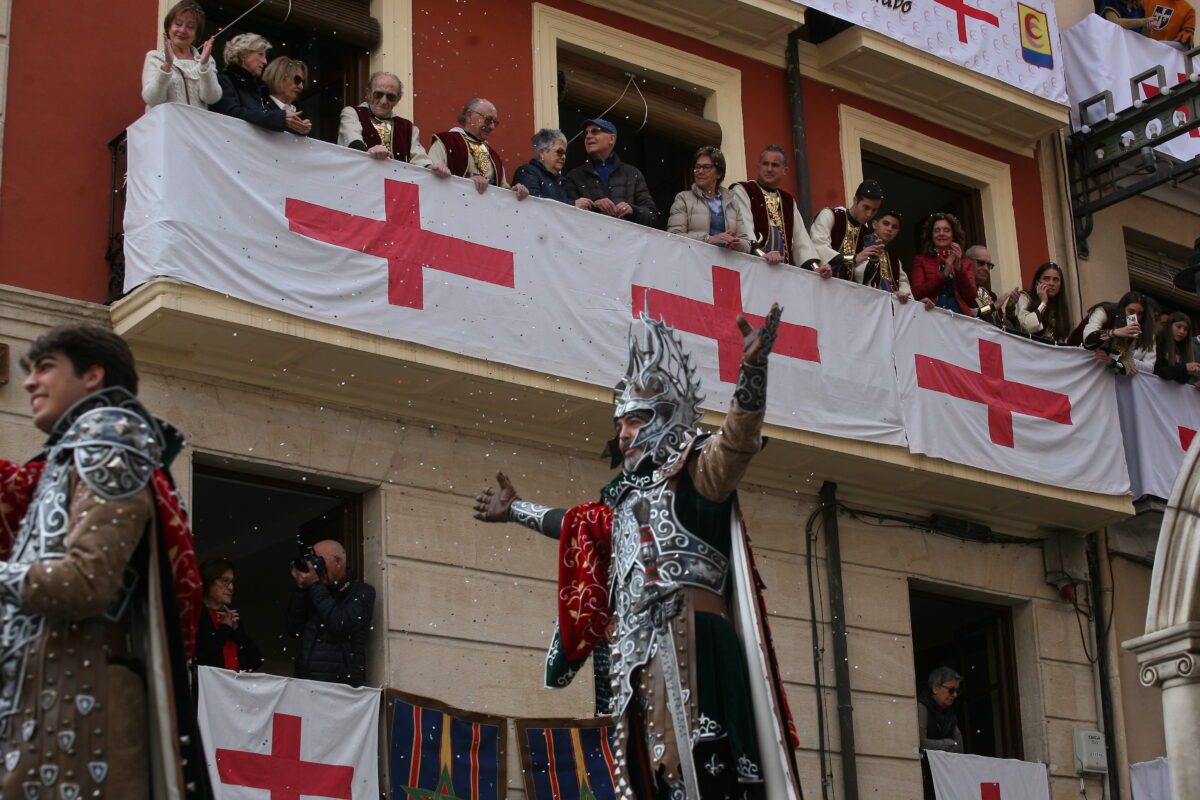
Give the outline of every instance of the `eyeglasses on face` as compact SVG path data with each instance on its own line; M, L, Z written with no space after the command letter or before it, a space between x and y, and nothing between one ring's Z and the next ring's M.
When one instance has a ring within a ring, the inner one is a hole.
M565 156L567 152L565 148L547 148L548 152L555 155L561 156Z
M469 112L478 115L486 125L493 127L499 127L500 121L497 117L485 115L476 110L473 109Z
M946 684L939 684L947 693L953 696L956 696L960 694L961 688L957 686L949 686Z
M976 259L975 263L987 267L987 269L992 270L996 265L994 262L983 260Z
M399 98L399 94L390 92L378 91L372 91L372 98L377 101L386 97L389 102L396 102Z
M231 577L223 576L224 577L217 578L215 582L221 585L226 587L230 587L234 585L235 579Z
M304 77L300 75L294 75L293 80L294 84L299 87L303 87L306 81Z
M699 172L704 172L711 171L716 169L716 165L709 163L711 164L700 164L694 165L694 171Z
M590 136L594 136L607 133L609 132L597 127L591 127L585 130L585 134Z

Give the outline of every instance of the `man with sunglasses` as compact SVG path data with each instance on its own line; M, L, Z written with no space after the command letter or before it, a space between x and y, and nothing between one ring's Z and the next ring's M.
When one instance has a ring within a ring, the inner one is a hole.
M599 119L584 120L584 144L587 155L586 163L571 170L568 174L568 192L577 207L602 213L617 218L625 218L642 225L653 225L657 217L657 210L644 176L637 167L625 163L614 153L617 136L617 129L610 121Z
M490 185L510 188L501 156L487 140L500 122L496 107L487 99L473 98L467 102L458 117L459 125L434 135L429 154L432 161L432 171L442 177L457 176L471 178L478 192L482 195ZM522 200L529 195L528 188L521 183L513 187L518 199Z
M393 113L393 109L403 95L403 87L399 77L389 72L375 72L370 76L365 100L356 107L342 108L339 124L338 144L366 152L375 159L393 159L424 167L430 166L432 161L421 144L419 130L412 121Z
M918 693L918 719L921 750L933 749L959 753L964 752L961 732L957 724L957 717L952 705L960 694L962 678L956 671L948 667L938 667L931 672L927 684Z

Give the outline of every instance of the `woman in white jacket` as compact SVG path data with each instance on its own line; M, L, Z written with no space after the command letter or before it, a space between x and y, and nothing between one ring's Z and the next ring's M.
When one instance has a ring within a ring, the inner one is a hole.
M202 31L205 23L205 13L200 5L192 0L183 0L169 10L164 19L163 49L149 51L145 57L142 79L142 96L148 108L162 103L179 102L204 108L220 99L222 91L218 83L216 66L210 58L213 39L206 40L198 52L194 45L197 35Z
M719 246L743 252L750 253L750 220L743 217L739 207L729 192L722 190L721 184L725 176L725 158L718 148L707 146L696 151L693 168L694 180L691 188L677 194L671 209L667 229L669 233L680 234Z

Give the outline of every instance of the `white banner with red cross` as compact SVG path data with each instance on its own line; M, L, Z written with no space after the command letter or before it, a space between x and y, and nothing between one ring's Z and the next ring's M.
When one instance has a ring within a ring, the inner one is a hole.
M1041 763L953 753L936 750L926 750L925 755L929 763L937 800L1049 800L1048 775L1046 765Z
M1039 344L1012 336L984 322L941 311L929 312L911 304L896 307L895 354L898 381L910 450L1054 485L1068 485L1093 492L1118 493L1128 489L1128 477L1114 422L1116 407L1112 375L1098 364L1087 350Z
M262 674L240 673L209 667L198 667L199 695L198 718L214 800L298 800L302 797L354 800L378 800L378 759L380 690Z
M1062 34L1065 57L1065 72L1073 127L1077 130L1083 121L1094 124L1104 119L1108 109L1102 101L1088 107L1088 120L1080 121L1077 104L1107 90L1112 93L1114 111L1119 112L1132 106L1135 100L1144 101L1160 93L1156 77L1141 80L1136 84L1137 96L1132 93L1131 78L1161 65L1164 70L1167 88L1186 85L1189 79L1184 53L1170 45L1127 30L1094 14L1090 14ZM1200 129L1195 129L1157 146L1158 150L1185 162L1200 154ZM1136 131L1128 131L1137 140L1150 140L1164 133L1162 124L1157 120L1148 120ZM1171 123L1179 125L1188 124L1191 120L1188 105L1181 105L1172 112Z
M785 308L771 361L766 422L776 425L880 444L908 446L904 420L942 412L945 394L902 395L897 383L896 344L903 344L902 378L913 353L905 331L914 326L932 344L969 339L975 371L980 369L974 335L983 328L972 320L942 312L926 313L918 304L896 305L904 324L894 329L892 297L886 293L787 266L773 267L757 258L539 198L518 202L513 193L493 188L480 196L471 184L322 142L260 130L244 122L183 105L158 106L130 128L125 250L127 291L156 276L172 277L288 314L609 388L626 368L628 327L644 307L676 328L699 368L707 409L727 410L737 378L742 341L735 319L740 312L758 326L774 300ZM937 447L919 435L912 449L963 463L1073 488L1120 494L1129 488L1123 465L1105 477L1091 474L1092 431L1116 429L1111 377L1079 351L1047 349L1022 339L1007 338L1003 347L1016 362L1041 360L1045 367L1035 378L1014 377L1080 403L1068 422L1050 420L1053 435L1027 436L1022 416L1015 443L980 448ZM1041 466L1076 454L1079 467L1049 471Z
M1200 427L1200 393L1193 385L1183 385L1146 374L1139 374L1132 378L1118 380L1117 385L1117 398L1132 493L1135 499L1147 495L1168 499L1185 455Z
M923 53L927 53L1058 103L1067 103L1055 6L1051 0L803 0L803 5L903 42Z

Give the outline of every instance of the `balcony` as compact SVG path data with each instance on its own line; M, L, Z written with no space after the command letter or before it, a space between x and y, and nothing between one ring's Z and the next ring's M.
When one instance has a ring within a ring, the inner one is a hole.
M130 174L125 246L128 294L111 308L115 327L133 343L142 361L431 425L452 426L597 453L611 434L611 386L622 372L630 308L649 297L653 313L671 313L671 302L714 309L714 327L683 335L698 361L706 391L705 424L719 424L733 389L717 343L737 304L760 314L774 298L784 302L787 328L774 356L766 433L773 442L754 462L749 481L772 491L814 493L823 480L837 481L846 503L920 515L938 513L979 522L1008 533L1037 537L1053 530L1090 531L1131 514L1129 496L1074 489L1078 475L1064 475L1061 486L973 463L992 458L987 450L961 453L960 463L915 452L894 389L893 315L907 314L884 293L790 268L769 270L757 259L539 199L518 203L512 194L494 189L479 197L467 181L443 180L408 165L377 162L342 147L254 129L242 122L184 106L161 106L129 131ZM1080 354L1024 341L974 320L921 310L911 324L934 325L938 337L998 337L1011 366L1028 347L1072 369ZM823 360L807 360L783 341L809 325L819 339ZM1115 429L1115 406L1091 407ZM842 418L858 419L857 428L838 427ZM444 260L465 253L468 267ZM975 415L987 431L987 413Z

